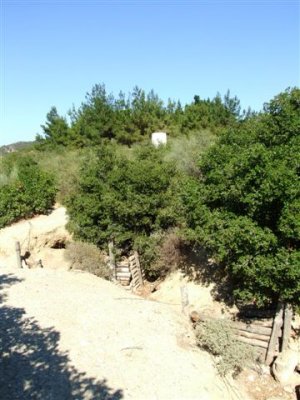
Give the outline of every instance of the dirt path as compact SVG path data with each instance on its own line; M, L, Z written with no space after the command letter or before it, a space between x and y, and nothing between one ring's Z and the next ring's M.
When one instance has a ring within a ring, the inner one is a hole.
M0 400L98 400L102 399L115 400L123 399L144 400L220 400L247 400L246 395L218 377L210 356L195 346L191 328L177 305L140 298L106 281L85 273L60 269L56 258L48 258L49 268L39 269L15 269L14 241L21 238L24 247L28 241L28 232L31 227L31 250L38 253L43 251L43 246L49 245L49 232L54 233L56 238L66 235L59 223L64 225L66 221L65 210L57 209L52 215L38 217L30 221L24 221L0 231Z

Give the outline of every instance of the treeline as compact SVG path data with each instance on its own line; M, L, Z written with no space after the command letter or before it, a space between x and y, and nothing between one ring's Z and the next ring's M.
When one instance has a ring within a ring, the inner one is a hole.
M223 98L219 95L212 99L201 99L198 95L194 96L194 101L183 108L179 102L169 100L167 106L152 90L147 95L143 89L136 87L127 97L121 92L117 98L107 93L104 85L95 85L87 95L85 100L78 109L73 108L69 112L69 124L67 118L59 115L56 107L52 107L47 116L46 124L42 125L43 134L36 137L41 146L65 146L82 147L101 144L104 139L114 140L118 143L128 145L142 141L148 138L152 132L164 130L172 137L184 135L204 129L209 129L216 133L231 125L235 122L250 115L250 110L241 112L240 102L237 97L231 97L229 90Z

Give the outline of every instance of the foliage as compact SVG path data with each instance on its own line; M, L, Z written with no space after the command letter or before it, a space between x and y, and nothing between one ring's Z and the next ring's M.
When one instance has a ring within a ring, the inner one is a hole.
M79 171L81 162L91 153L87 150L77 149L68 149L59 147L55 149L50 149L46 152L36 152L38 151L31 152L31 156L36 160L41 169L52 174L55 178L57 190L56 200L63 205L66 199L73 194L75 195L77 189L77 185L79 177Z
M58 114L56 107L52 107L46 117L46 123L42 126L43 134L37 136L39 150L45 150L50 147L63 146L79 148L89 146L99 145L105 140L113 140L128 146L148 140L152 132L164 130L171 138L184 134L196 133L206 129L211 131L218 132L226 126L234 124L240 117L240 109L239 100L235 97L231 97L228 91L223 100L219 94L213 99L200 100L200 96L195 96L193 103L187 105L183 108L180 103L169 99L166 106L153 90L148 93L136 86L128 96L121 92L117 98L107 92L104 84L96 84L86 96L85 100L78 109L72 108L69 113L70 125L66 119Z
M224 267L235 285L235 295L245 301L254 301L259 304L280 300L299 304L300 292L299 212L300 190L300 89L290 89L276 97L266 106L264 113L254 116L222 135L216 145L211 148L199 163L199 177L188 178L181 198L186 210L188 233L189 238L206 246L219 264Z
M221 376L225 376L229 373L236 375L244 368L254 362L256 357L255 352L251 346L241 342L235 337L233 329L231 326L230 321L219 319L211 319L197 324L196 331L197 342L199 346L210 353L215 357L214 361L215 361L218 372Z
M104 279L109 279L110 275L109 267L106 262L105 255L94 245L89 243L79 242L71 242L66 246L65 256L67 260L71 261L71 269L78 269L89 272L95 275Z
M216 135L208 130L202 130L195 132L180 137L172 138L168 141L168 149L165 157L166 161L173 161L176 165L177 169L182 172L180 173L191 175L198 175L198 161L200 156L214 143L216 139Z
M223 102L219 94L212 100L209 99L203 100L198 95L194 96L194 102L186 106L181 120L180 129L183 133L187 133L209 129L216 131L234 123L240 112L239 101L236 97L232 99L230 98L230 94L228 91Z
M37 148L42 149L59 146L65 146L71 143L71 131L65 118L59 115L57 111L56 107L52 106L50 110L46 117L47 119L45 125L41 125L44 133L44 137L38 134L36 138L37 142Z
M7 176L6 180L2 178L2 183L0 193L0 228L5 226L22 218L29 217L35 214L44 213L48 211L54 204L56 191L53 177L49 174L42 171L34 160L29 157L21 157L17 159L14 157L5 156L1 163L1 176Z
M70 217L70 228L76 237L104 247L112 237L117 245L127 249L131 248L136 238L140 236L148 237L154 232L160 229L165 229L175 223L175 217L170 205L172 201L172 190L171 185L172 179L175 175L175 169L173 164L164 161L164 150L148 146L135 149L129 159L119 152L116 146L106 145L99 148L94 156L85 161L81 170L79 184L76 195L71 196L67 204Z
M300 100L299 89L289 89L265 105L262 113L256 114L250 110L241 112L239 100L228 92L223 98L218 94L212 99L202 99L196 94L192 103L182 107L180 103L169 100L167 105L152 91L148 93L136 86L128 96L121 92L117 98L107 92L104 85L95 85L77 111L74 107L69 113L70 123L59 115L55 107L49 111L40 141L39 150L52 148L60 154L48 162L60 164L57 170L60 198L67 203L70 216L70 228L77 238L103 246L112 238L126 251L134 247L139 250L149 277L166 270L161 252L171 227L184 228L185 239L197 245L204 246L233 284L235 297L245 301L253 301L260 305L281 300L299 304L300 294L299 244L300 240ZM167 149L156 149L144 146L151 132L165 130L170 138ZM0 176L3 187L15 180L16 172L12 170ZM72 156L64 158L64 148L75 150ZM47 152L43 152L39 164L46 165ZM82 160L76 164L76 156ZM67 170L72 171L70 180Z
M149 280L153 280L160 277L164 277L181 266L183 260L181 251L182 241L177 231L173 229L165 231L159 231L155 232L149 236L139 236L135 239L134 246L140 255L141 264L145 273L145 277Z
M144 235L140 235L135 239L134 243L134 247L137 251L140 257L140 262L141 264L147 280L152 281L158 278L163 275L163 271L160 270L160 266L157 265L157 261L159 257L159 250L161 243L163 239L163 233L159 231L160 232L155 232L149 236Z

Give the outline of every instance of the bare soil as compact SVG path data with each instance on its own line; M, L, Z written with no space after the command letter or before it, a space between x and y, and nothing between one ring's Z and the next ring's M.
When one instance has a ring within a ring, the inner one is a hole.
M65 400L69 399L84 400L117 399L150 400L227 400L268 399L268 393L263 397L257 397L247 385L251 380L248 373L238 382L228 379L222 379L218 376L210 355L200 350L195 344L193 331L187 316L181 312L180 295L181 276L176 274L162 285L152 298L144 298L134 295L122 288L89 274L78 271L69 271L63 261L62 249L51 249L52 238L48 235L50 230L54 235L64 235L62 229L66 221L65 210L59 209L50 215L38 217L30 221L31 232L37 247L32 246L31 251L38 255L47 254L47 258L43 269L16 269L13 241L22 238L23 250L27 240L28 220L0 230L0 400ZM212 310L216 313L222 313L222 305L214 304L207 288L189 286L191 307L196 306ZM292 399L289 394L284 393L279 398Z

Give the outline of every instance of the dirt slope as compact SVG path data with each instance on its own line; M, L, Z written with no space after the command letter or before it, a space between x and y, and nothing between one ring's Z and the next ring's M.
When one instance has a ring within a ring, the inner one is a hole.
M56 207L50 215L41 215L27 220L23 220L10 226L0 230L0 268L3 266L16 266L15 246L16 241L19 241L21 246L21 253L24 255L26 251L31 252L31 261L42 259L45 266L52 268L58 266L52 263L51 255L57 257L60 252L52 248L57 246L60 242L64 243L72 238L65 226L68 220L65 207ZM62 257L60 257L60 264L64 262Z
M167 301L151 301L133 295L123 289L89 274L61 269L60 258L56 258L57 250L50 252L54 237L62 237L66 234L64 227L66 220L65 209L58 208L49 216L41 216L29 221L23 221L0 231L0 400L83 400L87 399L179 400L198 399L204 400L235 399L246 400L247 396L238 389L218 377L210 356L195 346L192 332L186 317L180 311L180 307ZM38 255L47 250L48 258L44 269L15 269L14 240L21 240L23 252L30 245L30 251ZM28 242L29 231L31 235Z
M238 398L245 399L244 395L237 397L233 393L216 374L209 356L192 346L191 332L182 316L173 310L169 305L145 300L130 294L110 283L87 274L53 270L14 270L1 268L2 291L1 324L1 341L5 356L1 361L0 399L54 399L58 400L69 399L174 399L224 399Z

